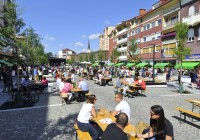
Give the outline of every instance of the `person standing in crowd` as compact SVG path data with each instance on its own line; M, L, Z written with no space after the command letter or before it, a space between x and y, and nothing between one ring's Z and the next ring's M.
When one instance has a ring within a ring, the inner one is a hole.
M119 103L118 104L115 109L114 111L111 111L111 115L117 117L119 113L125 113L128 117L130 120L130 112L131 112L129 104L124 100L123 99L123 94L120 92L119 92L115 94L115 101Z
M103 133L102 138L101 136L101 140L128 140L128 138L127 134L123 131L126 126L127 126L128 122L128 116L124 113L119 113L119 114L116 120L116 123L112 123L108 125L106 129Z
M192 88L194 88L194 84L196 84L197 80L197 75L194 70L191 70L190 75L191 80L191 84Z
M94 105L96 103L96 99L97 100L95 95L90 95L87 100L88 101L84 103L80 111L77 119L77 123L78 127L81 131L88 132L89 132L89 133L93 140L97 140L98 138L98 134L96 130L92 125L92 124L89 123L89 120L93 118L92 117L96 118L97 116Z
M88 85L85 81L84 82L82 77L81 76L79 79L78 89L79 87L82 91L81 94L83 97L85 101L85 94L88 93L89 93L89 89ZM79 93L79 95L80 95L80 94ZM80 100L80 97L79 98Z
M42 81L43 72L41 67L40 69L39 67L38 72L39 81Z
M162 140L172 140L174 139L173 128L173 127L170 121L167 119L165 117L163 108L159 105L155 105L151 107L150 112L151 117L150 120L150 127L144 130L143 133L144 134L138 134L137 136L140 140L149 139Z
M33 73L33 75L35 82L38 82L38 72L37 67L35 67Z

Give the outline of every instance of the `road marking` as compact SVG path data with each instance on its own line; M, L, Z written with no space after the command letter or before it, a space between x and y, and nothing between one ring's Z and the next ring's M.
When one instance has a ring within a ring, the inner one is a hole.
M22 108L12 109L4 110L0 111L0 113L5 112L19 111L24 110L37 109L42 108L49 107L62 106L62 104L53 104L55 105L50 105L38 106L32 107Z

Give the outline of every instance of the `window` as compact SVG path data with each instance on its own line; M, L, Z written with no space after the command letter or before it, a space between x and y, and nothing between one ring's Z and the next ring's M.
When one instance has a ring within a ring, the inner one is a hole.
M150 24L152 24L152 28L155 27L155 21L154 21Z
M162 21L161 23L161 19L160 19L156 22L158 22L158 26L161 25Z
M193 15L195 12L195 6L193 5L192 4L189 8L188 16Z
M188 40L189 42L194 41L194 29L190 29L188 32Z
M134 29L132 32L132 35L136 34L135 33Z
M144 42L148 41L146 39L146 37L143 37Z

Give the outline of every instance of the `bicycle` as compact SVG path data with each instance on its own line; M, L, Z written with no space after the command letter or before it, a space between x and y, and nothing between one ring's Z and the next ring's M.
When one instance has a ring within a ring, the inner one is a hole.
M39 96L34 90L34 88L28 87L23 88L25 87L21 88L20 87L19 91L24 101L35 103L37 103L39 100ZM12 90L12 95L11 96L14 101L17 93L17 90Z

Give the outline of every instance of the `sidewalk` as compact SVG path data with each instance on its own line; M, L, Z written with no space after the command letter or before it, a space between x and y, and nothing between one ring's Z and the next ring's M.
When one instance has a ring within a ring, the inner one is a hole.
M0 81L0 106L4 103L9 100L11 96L10 97L9 93L5 93L1 91L3 91L3 81Z

